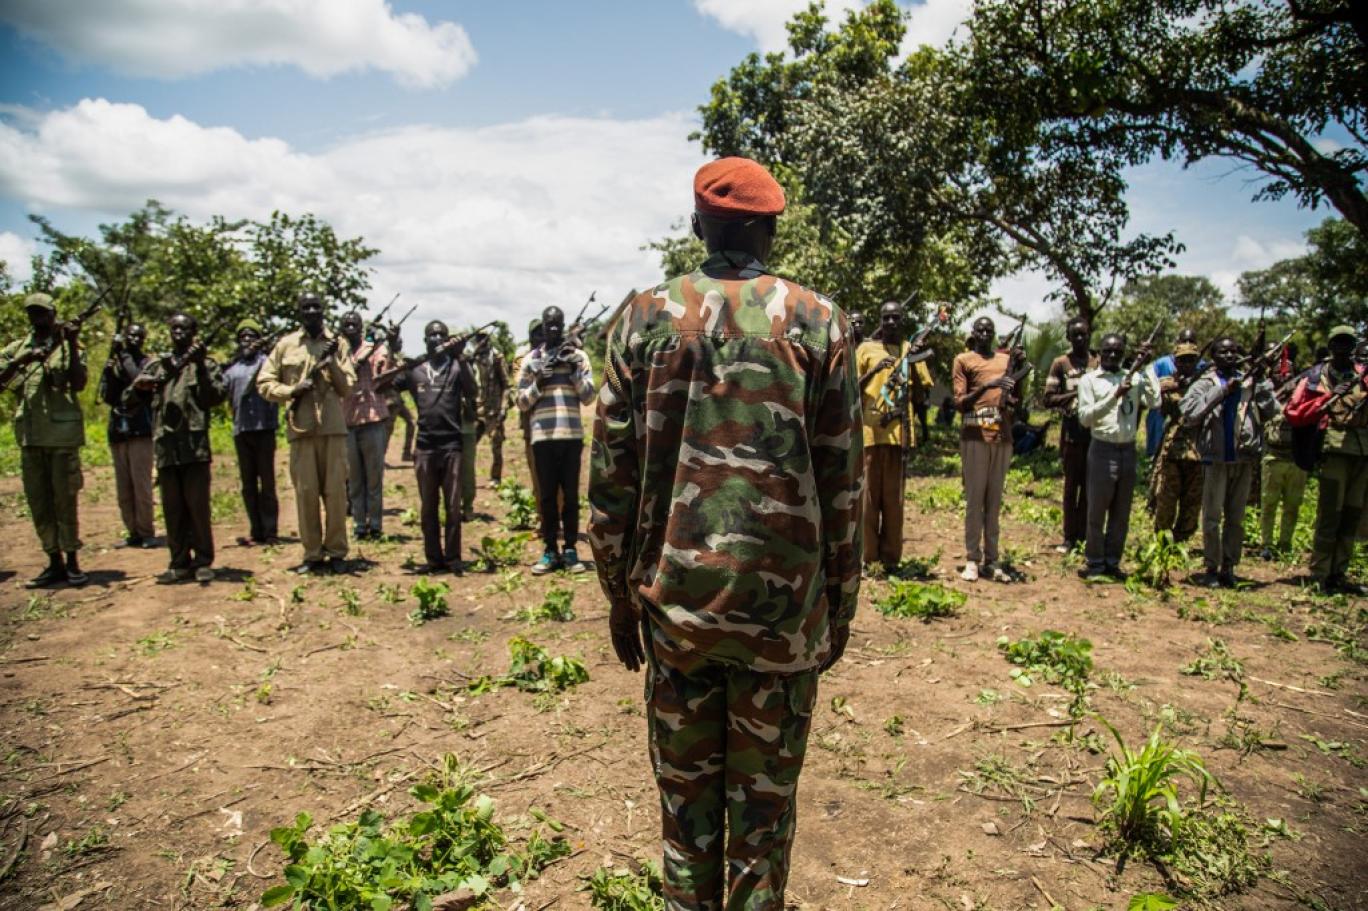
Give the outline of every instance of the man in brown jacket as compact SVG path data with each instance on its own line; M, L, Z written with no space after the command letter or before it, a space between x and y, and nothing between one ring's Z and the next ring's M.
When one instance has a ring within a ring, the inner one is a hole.
M323 301L319 295L309 292L300 295L296 312L302 329L284 336L276 345L257 374L258 393L269 402L286 405L291 477L295 490L299 531L304 551L304 562L294 569L300 573L344 572L348 545L346 529L347 432L343 401L356 381L346 339L328 334L324 326ZM321 517L320 500L326 513L326 528Z

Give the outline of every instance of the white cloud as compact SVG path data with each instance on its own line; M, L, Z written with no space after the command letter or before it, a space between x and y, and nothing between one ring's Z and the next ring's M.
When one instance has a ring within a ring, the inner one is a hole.
M382 253L376 258L375 300L402 291L404 302L421 305L412 324L440 316L464 323L500 318L523 322L551 303L576 306L595 288L605 303L658 279L659 257L637 248L648 239L662 236L692 208L691 177L703 158L685 138L693 124L682 114L637 121L547 117L474 130L415 126L355 137L317 155L303 154L277 139L249 140L232 129L205 127L181 117L156 119L140 106L87 99L74 107L0 125L0 193L37 210L68 209L102 220L121 219L150 196L189 216L264 217L274 209L320 215L345 236L361 235Z
M942 47L955 35L957 28L971 15L973 0L925 0L910 7L907 33L904 39L902 49L905 54L923 45Z
M28 281L32 273L30 259L37 251L37 244L30 239L5 231L0 233L0 261L6 263L10 277L16 286Z
M753 38L761 49L766 52L783 50L787 45L786 23L798 12L809 5L810 0L694 0L695 7L702 13L714 19L727 30ZM828 0L826 7L827 18L835 23L841 21L846 11L864 5L860 0Z
M445 85L463 76L476 62L476 53L463 27L450 21L433 24L417 14L398 14L383 0L101 0L8 0L0 6L0 16L23 34L53 48L72 61L102 65L131 75L173 78L238 66L293 65L318 78L355 70L374 69L392 74L403 84L424 88Z

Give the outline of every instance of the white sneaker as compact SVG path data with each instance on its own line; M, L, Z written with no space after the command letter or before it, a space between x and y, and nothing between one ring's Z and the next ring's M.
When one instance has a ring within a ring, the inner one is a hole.
M979 569L977 563L973 561L967 561L961 574L961 578L965 581L970 582L976 582L979 578Z

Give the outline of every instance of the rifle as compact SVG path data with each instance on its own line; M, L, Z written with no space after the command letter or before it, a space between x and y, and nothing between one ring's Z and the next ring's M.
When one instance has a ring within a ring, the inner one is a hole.
M305 373L301 380L308 380L311 384L316 382L326 368L333 362L340 347L340 344L332 353L325 357L319 358ZM294 398L290 406L291 414L296 414L302 405L304 396L300 395ZM327 343L338 340L338 335L328 336L326 327L321 335Z
M587 320L582 320L583 310L566 332L567 344L577 348L583 348L583 335L591 326L598 322L612 306L606 303L594 316Z
M414 358L406 358L404 362L374 377L373 382L376 388L386 384L401 372L415 368L429 361L439 354L450 352L464 344L484 330L493 327L497 321L491 321L479 327L449 338L444 342L433 352L426 352Z
M1143 365L1141 358L1141 351L1138 347L1123 378L1122 385L1128 384ZM1164 324L1162 317L1156 324L1153 330L1141 347L1151 349Z
M56 323L48 340L40 347L33 348L40 353L38 360L25 372L17 387L22 388L39 369L45 369L48 361L52 355L68 337L78 335L82 326L101 308L104 298L112 290L112 286L106 286L91 302L86 308L68 321ZM0 394L11 388L10 383L0 384Z
M596 290L590 293L591 294L575 318L571 325L576 326L580 325L583 321L584 315L590 305L595 301L596 295Z
M919 329L908 342L907 348L893 368L878 393L879 400L891 406L880 418L881 425L885 426L901 416L905 417L910 398L910 386L913 381L913 366L930 358L934 351L925 343L933 331L948 320L948 313L945 307L941 307L932 321Z
M1007 376L1012 382L1012 392L1003 396L1004 410L1014 409L1016 404L1022 401L1020 385L1035 367L1024 357L1024 351L1018 355L1028 320L1026 314L1013 314L1003 309L1004 314L1018 319L1018 324L1003 340L1003 348L1009 352L1009 362Z
M385 326L383 319L386 314L392 307L394 303L398 300L400 293L396 293L392 299L385 305L380 312L367 323L367 328L384 330Z
M169 353L162 355L154 365L160 370L160 374L156 377L156 388L159 390L174 381L189 364L188 350L182 353ZM206 354L216 342L226 324L220 321L214 324L211 329L196 341Z
M410 316L416 311L418 305L414 304L396 323L391 323L388 330L388 334L392 335L397 333Z

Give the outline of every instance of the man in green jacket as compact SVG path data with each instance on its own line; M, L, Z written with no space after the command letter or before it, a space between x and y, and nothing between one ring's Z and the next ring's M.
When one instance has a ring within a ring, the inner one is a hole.
M86 386L88 375L76 332L57 322L53 298L37 292L24 299L31 335L0 350L0 388L9 388L12 381L19 401L14 421L15 440L20 447L23 485L28 507L42 547L48 558L48 566L26 586L39 589L65 583L81 585L89 579L78 566L77 553L81 546L78 521L78 494L83 482L79 451L84 442L84 421L77 394Z
M192 316L179 312L168 321L173 350L171 356L154 360L145 367L125 396L130 406L151 400L153 415L153 443L168 544L171 556L169 568L156 579L162 585L191 579L204 583L213 581L214 548L210 516L211 454L209 427L211 409L227 398L227 384L217 363L206 356L205 347L195 339L198 324Z

